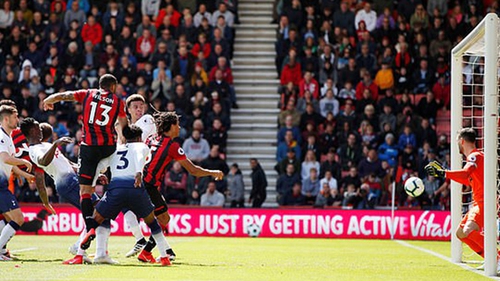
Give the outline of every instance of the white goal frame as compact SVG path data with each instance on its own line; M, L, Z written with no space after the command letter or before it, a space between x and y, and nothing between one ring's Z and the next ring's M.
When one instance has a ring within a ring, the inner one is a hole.
M485 276L497 276L497 211L496 207L497 197L497 183L498 107L498 49L499 17L493 13L489 13L458 45L453 48L451 55L451 141L451 170L462 169L462 157L455 142L458 132L462 127L463 116L462 111L462 71L463 55L480 55L485 57L484 76L484 109L483 113L484 135L484 231ZM452 224L451 247L451 257L453 262L458 263L462 261L462 246L455 234L455 230L459 225L461 218L462 196L461 185L452 181L451 186L451 216Z

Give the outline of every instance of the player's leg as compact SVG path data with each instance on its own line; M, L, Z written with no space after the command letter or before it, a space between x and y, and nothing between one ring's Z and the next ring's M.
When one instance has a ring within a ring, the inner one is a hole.
M481 218L479 208L474 207L470 210L469 210L462 220L456 232L457 237L464 243L468 245L471 249L479 255L484 257L484 237L480 232L480 227L477 221Z
M9 240L14 236L16 232L24 222L24 217L19 207L17 200L13 194L6 188L0 188L0 211L3 215L7 222L1 231L0 236L0 249L4 248ZM0 255L0 260L10 260L10 258L4 255Z
M3 215L4 214L0 214L0 233L1 233L3 229L7 224L8 223ZM0 249L0 256L4 255L2 256L10 257L10 254L7 248L7 245L5 245L1 248Z
M162 232L162 230L155 217L153 212L151 212L148 216L144 218L144 220L150 229L151 231L151 237L153 237L156 242L156 244L160 253L160 261L163 266L170 265L170 259L168 253L167 255L167 251L170 247L164 236Z
M92 184L93 179L96 173L97 166L100 159L98 150L93 147L82 145L80 149L79 162L79 172L78 179L80 187L80 203L82 214L84 218L87 232L90 233L91 229L96 228L96 223L93 218L93 214L94 208L92 202L92 195L93 191Z
M96 252L95 257L93 261L96 264L118 264L118 262L112 259L109 255L107 250L110 233L110 219L105 219L96 229ZM100 215L95 211L96 215Z
M134 246L130 251L126 253L125 257L131 257L137 255L147 243L141 230L138 218L137 217L133 212L127 209L121 210L124 215L124 219L127 224L130 228L130 229L136 240L136 242Z
M80 189L77 176L75 175L72 177L70 177L63 181L64 184L59 183L56 187L57 192L60 198L63 198L65 202L67 202L75 207L81 211L80 202ZM74 255L77 255L78 250L80 247L81 240L84 238L87 232L85 228L84 228L80 235L78 240L74 244L69 247L69 252Z
M167 225L170 220L170 216L168 212L168 207L163 197L156 187L152 186L148 184L145 184L145 188L148 194L150 199L154 206L154 214L156 217L158 222L163 229L167 229ZM151 236L147 243L142 252L147 252L151 253L156 244L153 237ZM167 253L169 254L171 260L175 260L176 256L174 252L168 244L168 249Z
M155 245L157 244L160 251L160 261L162 265L170 265L169 250L171 251L170 246L163 235L162 229L155 218L154 211L155 207L145 189L136 189L132 192L136 195L127 199L127 205L138 217L143 218L145 222L151 230L151 235L150 239ZM139 256L139 260L154 263L156 261L151 253L151 249L148 251L142 250Z
M87 232L86 236L82 242L81 247L86 250L90 246L90 242L96 237L95 230L97 224L93 217L94 209L92 199L92 195L94 191L93 185L96 177L99 162L113 154L115 147L113 146L98 146L100 147L92 146L82 146L80 151L79 166L79 177L82 215L84 216Z

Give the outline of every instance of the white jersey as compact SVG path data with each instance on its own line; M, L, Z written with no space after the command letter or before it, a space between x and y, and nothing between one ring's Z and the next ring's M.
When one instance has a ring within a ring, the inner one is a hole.
M133 181L137 173L140 172L142 173L145 165L150 158L150 152L149 147L145 144L141 142L135 142L123 145L119 145L116 151L111 159L110 166L112 177L111 182Z
M65 157L61 151L57 147L54 155L53 160L46 166L41 165L39 162L47 152L52 147L51 143L44 142L42 143L29 146L29 155L32 162L42 169L54 180L56 187L63 184L66 184L66 182L69 177L73 177L76 173L73 168L69 160Z
M0 128L0 153L6 152L9 156L14 156L15 154L15 149L14 144L10 135L1 127ZM5 163L1 160L0 161L0 188L7 188L12 169L13 166ZM7 186L2 186L5 185Z
M156 124L154 123L154 119L151 115L147 114L145 114L134 123L134 124L142 129L142 134L141 138L143 142L145 142L149 136L153 135L157 133Z

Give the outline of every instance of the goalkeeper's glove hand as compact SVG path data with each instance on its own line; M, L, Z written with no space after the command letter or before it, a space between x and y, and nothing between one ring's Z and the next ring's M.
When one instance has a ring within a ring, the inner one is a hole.
M424 169L426 170L427 174L433 177L445 177L445 174L446 170L439 162L434 160L435 161L433 161L426 165Z

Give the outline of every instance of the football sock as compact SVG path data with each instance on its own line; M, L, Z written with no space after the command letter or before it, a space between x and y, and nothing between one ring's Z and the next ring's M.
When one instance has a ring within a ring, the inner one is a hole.
M155 238L154 240L153 236L150 236L150 237L147 243L144 248L145 251L151 252L156 245Z
M85 254L85 250L81 249L81 247L78 247L77 254L77 255L84 256Z
M150 227L151 231L151 237L153 237L156 242L161 257L166 257L167 255L166 251L167 249L167 243L165 238L162 233L161 228L157 222L156 219L154 222L148 225Z
M81 206L82 214L84 218L86 226L86 230L88 231L93 228L96 228L96 223L93 217L94 208L92 203L91 196L90 194L82 194L81 197Z
M471 249L479 255L483 257L484 259L484 254L483 247L477 244L474 240L470 239L470 235L469 237L459 239L464 243L467 244Z
M0 236L0 248L3 248L7 243L15 234L18 229L19 231L20 226L15 222L14 221L10 221L3 229Z
M481 254L480 255L484 257L484 236L481 232L474 230L469 234L467 238L468 238L478 245L479 246L481 250Z
M107 248L107 244L110 233L110 228L102 227L104 226L100 226L96 228L96 257L102 257L106 256Z
M140 228L139 221L138 221L136 216L133 212L129 210L124 214L124 218L127 224L128 225L129 225L131 231L136 240L136 242L141 240L144 239L143 233L142 232Z

